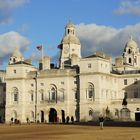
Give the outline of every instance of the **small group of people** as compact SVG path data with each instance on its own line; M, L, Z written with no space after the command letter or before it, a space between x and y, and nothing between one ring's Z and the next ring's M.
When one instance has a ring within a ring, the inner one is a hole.
M68 124L70 120L72 124L73 122L74 124L74 117L72 115L71 118L68 116L66 118L66 123Z
M10 125L15 124L21 124L20 120L16 119L15 120L12 116L10 123Z

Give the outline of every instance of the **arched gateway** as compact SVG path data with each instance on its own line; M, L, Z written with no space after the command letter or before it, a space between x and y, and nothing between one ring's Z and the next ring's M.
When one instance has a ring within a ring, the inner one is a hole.
M56 122L57 122L57 112L54 108L50 108L49 115L49 122L53 123Z

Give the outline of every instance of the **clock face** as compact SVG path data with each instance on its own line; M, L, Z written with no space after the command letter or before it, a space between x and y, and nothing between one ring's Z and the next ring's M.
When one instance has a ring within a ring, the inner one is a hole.
M64 49L64 53L68 53L69 51L69 47L65 47Z

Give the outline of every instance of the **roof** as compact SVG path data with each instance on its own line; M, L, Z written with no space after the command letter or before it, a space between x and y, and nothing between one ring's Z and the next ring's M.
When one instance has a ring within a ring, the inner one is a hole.
M68 35L64 37L61 42L63 44L76 44L80 45L81 44L79 39L74 35Z
M102 52L96 52L96 54L91 55L84 58L92 58L97 57L105 59L111 59L111 56L108 55Z
M75 28L75 26L70 19L69 22L66 26L65 28L72 28L70 27Z
M13 65L20 64L31 65L33 65L24 61L20 61L16 62L8 65Z
M126 44L125 47L126 49L128 47L133 49L137 49L138 47L137 43L131 38L133 37L131 37Z

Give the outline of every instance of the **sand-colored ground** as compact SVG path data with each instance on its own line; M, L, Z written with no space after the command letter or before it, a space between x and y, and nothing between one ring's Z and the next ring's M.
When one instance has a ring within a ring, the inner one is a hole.
M11 125L13 126L7 125L0 125L0 140L140 140L140 128L120 127L104 127L103 131L102 129L101 131L98 126L87 126L67 125L61 125L55 124L57 125L41 124L34 124L30 125Z

